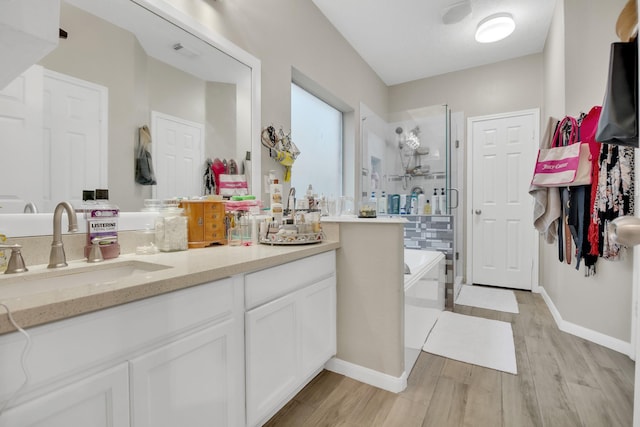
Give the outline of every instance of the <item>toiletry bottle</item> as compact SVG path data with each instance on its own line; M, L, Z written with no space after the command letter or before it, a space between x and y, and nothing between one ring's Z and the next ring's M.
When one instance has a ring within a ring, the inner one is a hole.
M387 202L386 192L382 191L381 197L379 198L377 202L377 206L378 214L386 214Z
M372 191L370 201L376 208L377 210L377 200L376 195L374 191Z
M418 201L417 210L416 214L422 214L424 213L424 209L426 197L425 194L419 194L418 197Z
M412 193L410 197L410 214L414 215L418 214L418 197L416 193Z
M270 199L271 214L278 223L281 223L283 218L283 188L278 179L274 179L273 183L270 187Z
M446 199L445 190L446 189L442 188L441 193L439 197L439 202L440 210L442 215L446 215L447 213L447 204Z
M434 188L433 197L433 214L438 215L441 213L440 208L440 199L436 188Z
M398 194L393 194L390 199L390 207L389 212L392 214L399 214L400 212L400 195Z
M88 257L91 249L93 239L98 238L103 240L98 243L104 259L108 259L118 257L120 253L120 246L118 242L118 224L119 208L108 201L109 194L107 189L95 189L95 204L87 204L87 208L85 212L87 223L87 237L84 252L85 257Z
M315 200L313 192L312 184L309 184L306 192L306 196L308 201L308 209L311 210L315 209Z
M406 194L402 194L400 195L399 196L399 214L406 214L407 212L407 196Z
M431 215L432 213L432 208L431 204L429 200L426 200L426 202L424 206L424 214L427 215Z

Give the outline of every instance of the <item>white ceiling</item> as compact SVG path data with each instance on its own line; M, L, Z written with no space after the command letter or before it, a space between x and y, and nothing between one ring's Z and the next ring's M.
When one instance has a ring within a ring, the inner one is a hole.
M388 86L532 54L542 52L555 6L556 0L471 0L471 13L456 24L445 25L442 21L443 10L462 0L312 0L320 10ZM517 27L511 37L492 44L480 44L475 41L474 36L477 23L489 15L501 12L512 13Z

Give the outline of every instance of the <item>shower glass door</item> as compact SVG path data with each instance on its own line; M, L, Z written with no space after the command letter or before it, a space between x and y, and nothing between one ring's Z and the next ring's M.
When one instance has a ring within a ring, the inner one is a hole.
M410 200L401 212L387 211L392 214L411 213L411 198L414 194L420 201L413 214L425 214L425 204L431 205L431 214L449 215L457 202L457 195L453 194L451 171L452 157L450 124L451 116L447 105L436 105L392 114L388 122L362 108L364 113L361 119L361 133L362 173L360 187L360 197L364 199L370 198L373 191L378 198L384 190L389 199L398 195L402 201Z

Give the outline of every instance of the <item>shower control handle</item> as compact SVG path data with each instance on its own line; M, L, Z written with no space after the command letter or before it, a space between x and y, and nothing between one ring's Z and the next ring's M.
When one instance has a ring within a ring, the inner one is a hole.
M479 215L483 212L479 209L476 209L475 212L476 215Z

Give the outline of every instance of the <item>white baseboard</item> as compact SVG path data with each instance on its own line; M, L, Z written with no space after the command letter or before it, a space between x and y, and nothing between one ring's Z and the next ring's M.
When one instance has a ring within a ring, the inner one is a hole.
M400 377L395 377L358 365L338 359L334 357L325 364L325 369L336 373L341 374L356 380L394 393L398 393L406 389L408 373L404 372Z
M557 325L560 330L590 341L616 351L627 355L631 357L632 353L631 343L607 335L584 327L564 320L553 302L542 286L538 286L538 291L542 296L552 315Z

